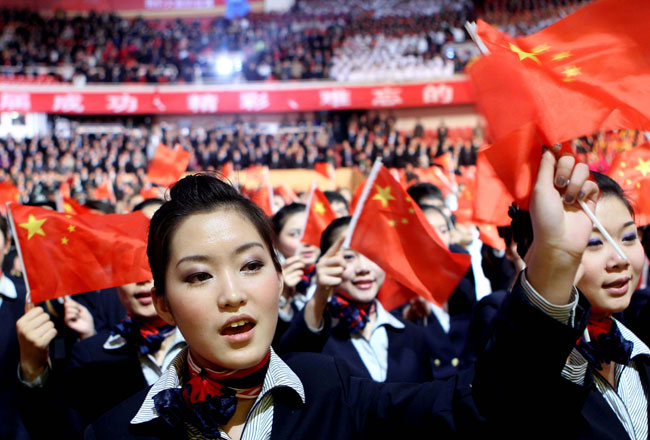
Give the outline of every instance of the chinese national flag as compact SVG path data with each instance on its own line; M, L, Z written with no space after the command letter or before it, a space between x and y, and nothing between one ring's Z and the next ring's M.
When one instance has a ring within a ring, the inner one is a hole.
M635 218L637 226L642 226L650 223L650 203L647 202L648 196L648 189L650 186L650 144L645 144L633 148L617 155L613 162L611 167L607 174L619 184L631 200L635 213Z
M63 196L63 212L66 214L72 214L76 215L81 214L89 214L93 211L89 208L80 204L76 199L69 197Z
M315 171L322 175L329 180L333 181L335 178L335 172L334 167L331 163L327 162L317 162L314 166Z
M438 166L434 165L426 169L418 168L414 168L413 171L418 177L420 182L427 182L434 185L440 189L446 198L452 191L452 183L449 178L449 173Z
M150 186L148 187L144 187L140 190L140 194L145 200L150 199L162 199L164 196L164 190L159 187L155 186Z
M484 243L490 246L495 249L500 250L506 250L506 244L503 238L499 235L497 227L493 225L489 224L478 224L479 234L479 239Z
M190 153L178 145L173 150L161 143L157 148L153 160L149 163L147 175L150 182L167 187L179 180L186 170L189 163Z
M472 80L478 107L486 118L493 138L499 139L528 122L533 122L539 127L543 142L549 145L605 130L629 128L650 130L650 34L647 30L650 4L647 0L601 0L589 4L535 34L520 38L512 38L501 33L479 20L477 32L491 53L472 64L468 70Z
M12 203L19 202L20 194L18 189L12 182L4 181L0 183L0 214L5 215L7 211L6 210L6 203Z
M458 192L458 206L456 211L454 212L459 222L471 222L473 218L473 212L476 188L476 177L468 174L457 176Z
M149 221L142 213L100 215L88 214L72 215L41 208L11 204L10 209L33 303L68 295L150 280L152 276L149 267L146 252L146 244Z
M390 174L388 170L382 166L372 187L352 236L350 247L363 254L383 268L396 282L426 299L441 305L445 303L470 266L470 256L466 254L454 254L447 249L426 219L422 212Z
M323 192L316 188L314 188L309 209L306 223L301 242L319 247L322 233L332 221L337 218L331 207L329 202Z
M498 140L491 146L479 152L479 155L483 154L485 159L489 162L496 175L517 203L523 209L528 209L529 199L537 174L542 154L542 146L536 135L535 125L529 123Z
M475 192L473 202L473 221L480 223L485 223L500 226L509 226L511 222L508 212L509 207L515 200L498 177L484 153L485 147L482 147L479 151L477 162Z
M283 183L277 187L276 190L278 194L282 197L285 203L285 204L289 204L293 202L297 197L296 193L295 193L287 184Z
M249 190L248 195L250 199L254 203L261 209L262 209L267 216L272 217L274 213L272 205L273 193L272 187L268 184L262 186L255 190Z
M97 200L107 200L114 204L116 200L112 184L109 180L105 180L105 181L95 188L93 197Z

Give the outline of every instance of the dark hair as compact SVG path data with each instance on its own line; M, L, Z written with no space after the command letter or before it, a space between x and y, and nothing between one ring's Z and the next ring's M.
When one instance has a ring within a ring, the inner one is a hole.
M138 211L144 210L146 208L152 205L161 205L165 203L166 202L162 199L156 198L148 198L150 199L146 199L139 203L134 206L132 210L133 212Z
M331 205L334 202L339 202L344 204L347 210L348 209L349 209L348 203L347 201L339 192L335 191L324 191L323 193Z
M345 227L349 225L351 220L351 216L345 216L336 219L331 222L323 232L321 238L320 244L321 256L333 245L337 235L340 228Z
M443 210L438 207L433 205L426 204L424 205L420 205L422 212L424 212L428 210L431 210L436 212L440 214L445 219L447 226L450 230L453 229L453 225L451 220L443 211Z
M511 218L512 238L517 244L517 252L523 259L532 243L534 238L531 219L529 212L520 209L513 204L509 209L508 213ZM601 198L613 196L618 198L626 207L634 219L634 212L630 203L621 187L616 181L605 175L595 171L591 171L591 176L599 188Z
M184 177L175 184L169 192L169 199L156 211L151 220L148 239L147 253L157 295L165 295L165 275L170 255L170 244L172 236L182 221L194 214L205 213L222 208L231 208L246 217L252 224L260 235L270 254L274 266L277 272L281 273L281 266L273 249L274 236L272 226L263 211L247 198L237 192L234 188L213 175L204 173Z
M283 207L273 216L272 221L273 228L276 236L279 236L286 223L290 217L297 213L302 212L306 210L306 205L299 203L292 203Z
M9 240L9 227L7 219L4 215L0 215L0 231L4 237L5 243Z
M411 186L407 189L407 192L411 198L415 201L416 204L421 205L420 201L424 198L429 197L440 200L444 202L444 197L441 190L433 184L428 182L420 182L422 183L417 183Z
M104 200L87 200L84 206L94 210L102 212L104 214L115 214L115 206L109 202Z

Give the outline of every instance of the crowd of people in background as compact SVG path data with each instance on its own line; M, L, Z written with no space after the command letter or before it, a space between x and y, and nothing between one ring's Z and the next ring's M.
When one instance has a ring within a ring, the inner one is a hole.
M298 2L291 12L283 14L251 14L244 18L229 20L222 17L213 18L165 20L121 17L117 15L92 13L85 16L74 16L61 11L52 16L23 10L0 9L0 73L5 80L27 77L65 82L81 85L88 83L196 83L220 80L218 63L224 57L228 65L227 79L248 81L330 79L338 81L405 81L449 77L462 71L474 51L454 46L470 40L463 27L465 22L477 18L472 3L467 1L424 2L415 0L380 0L368 3L360 1L318 3L312 1ZM553 1L537 1L513 9L512 3L489 2L485 7L484 19L513 34L534 32L583 3L579 0Z

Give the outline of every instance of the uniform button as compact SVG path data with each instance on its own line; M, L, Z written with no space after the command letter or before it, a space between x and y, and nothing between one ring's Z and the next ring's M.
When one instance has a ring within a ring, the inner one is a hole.
M434 361L434 365L437 367L438 367L442 364L441 363L440 359L435 359Z
M458 358L454 358L451 360L451 364L453 367L457 367L459 364L459 360Z

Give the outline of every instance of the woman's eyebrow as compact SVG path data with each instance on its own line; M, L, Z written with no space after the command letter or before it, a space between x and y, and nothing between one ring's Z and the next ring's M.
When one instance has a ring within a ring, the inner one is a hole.
M190 255L180 258L175 266L178 267L181 263L186 262L206 262L212 259L207 255L198 254L196 255ZM261 243L257 242L250 242L239 246L235 249L234 254L238 255L253 247L259 247L265 249Z

